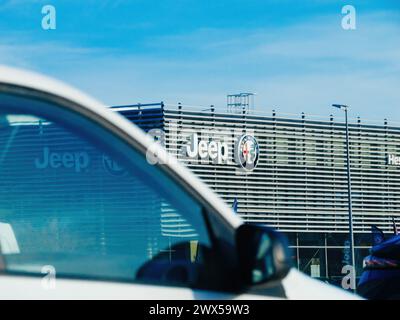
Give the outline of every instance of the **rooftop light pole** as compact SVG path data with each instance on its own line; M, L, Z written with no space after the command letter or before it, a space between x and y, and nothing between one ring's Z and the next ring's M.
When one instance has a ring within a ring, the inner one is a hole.
M348 191L348 220L349 224L350 242L351 260L353 269L352 276L353 274L352 280L355 287L356 283L356 279L355 275L356 269L355 263L354 240L353 225L352 202L352 189L351 180L350 157L350 148L349 137L348 114L348 110L349 106L340 104L332 104L332 107L334 107L344 111L345 113L346 138L346 147L347 169Z

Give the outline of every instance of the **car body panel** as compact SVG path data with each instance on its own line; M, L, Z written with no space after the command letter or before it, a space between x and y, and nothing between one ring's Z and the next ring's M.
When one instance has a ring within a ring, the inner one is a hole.
M322 283L320 280L316 280L293 268L289 273L282 281L288 299L295 300L334 300L338 299L353 300L357 300L361 298L356 295L336 287Z
M148 299L165 300L177 299L188 300L198 299L201 300L225 300L229 299L246 300L273 299L282 299L282 297L269 295L246 293L232 293L190 289L190 288L171 287L139 284L89 280L67 279L56 279L52 285L51 280L45 278L24 276L6 275L0 275L0 300L7 299L48 299L52 300L65 299L101 299L143 300ZM326 285L303 274L295 269L292 269L288 275L282 282L286 296L286 298L293 300L332 300L339 299L346 300L361 299L357 296L346 292L335 287Z

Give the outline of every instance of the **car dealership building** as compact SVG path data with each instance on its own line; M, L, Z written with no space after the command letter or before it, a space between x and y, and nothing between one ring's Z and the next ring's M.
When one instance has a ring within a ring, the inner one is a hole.
M262 223L276 228L287 235L293 248L294 260L299 269L313 276L336 282L342 277L342 266L349 263L348 240L348 199L347 186L345 124L330 116L323 120L314 119L303 114L296 116L280 116L273 111L267 114L246 110L221 110L211 107L206 109L159 104L120 106L112 107L145 130L156 136L169 152L176 156L226 201L230 206L237 199L239 215L248 223ZM358 119L350 123L350 145L352 192L357 272L360 276L363 258L367 255L371 244L370 227L374 224L387 233L392 233L391 217L400 217L400 201L398 197L400 190L400 128L384 120L379 124L368 123Z

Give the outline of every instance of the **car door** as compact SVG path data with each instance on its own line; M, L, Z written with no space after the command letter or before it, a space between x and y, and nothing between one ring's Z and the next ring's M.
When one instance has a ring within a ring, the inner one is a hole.
M187 299L268 298L303 298L302 290L307 287L310 299L317 291L320 298L322 289L326 296L341 298L343 294L292 270L286 240L280 234L265 226L246 225L210 190L141 131L126 120L80 92L44 77L0 67L0 298L47 298Z
M139 142L129 144L118 137L96 119L96 113L90 113L88 107L57 94L16 84L8 84L3 82L0 87L0 243L2 256L0 263L1 273L15 276L12 283L18 283L18 276L47 276L50 270L59 283L65 284L66 279L103 281L106 287L110 282L124 284L128 283L132 298L155 299L172 298L178 294L179 298L207 297L208 293L214 292L213 297L234 297L234 281L230 278L235 269L233 245L234 226L214 213L182 184L162 162L150 162ZM215 245L216 238L225 238L223 250ZM117 115L117 120L126 125ZM155 291L154 286L163 286ZM41 286L38 291L48 289Z

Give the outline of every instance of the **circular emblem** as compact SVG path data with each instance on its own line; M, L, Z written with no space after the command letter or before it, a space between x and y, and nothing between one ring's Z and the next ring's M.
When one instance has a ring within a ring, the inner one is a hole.
M259 146L257 140L253 136L249 135L242 135L238 141L236 149L236 162L244 169L250 171L254 169L257 165L259 157Z
M126 170L115 161L108 156L104 154L103 157L103 166L106 171L111 175L116 176L123 176L126 174Z

